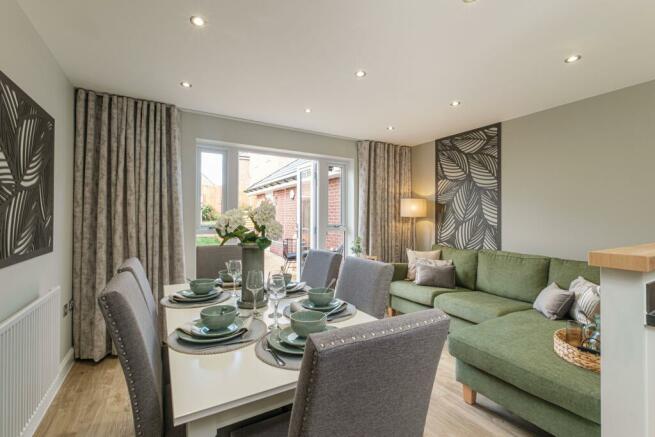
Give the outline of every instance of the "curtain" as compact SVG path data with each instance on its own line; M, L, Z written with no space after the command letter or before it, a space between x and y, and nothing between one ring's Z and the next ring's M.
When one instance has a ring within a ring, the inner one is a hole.
M111 341L97 303L97 298L122 262L129 257L138 257L146 270L155 298L159 302L164 284L184 282L184 265L180 158L177 108L170 105L77 89L75 105L75 129L73 238L73 297L75 304L73 325L75 358L99 360L111 352Z
M360 141L357 145L358 149L359 181L359 235L362 240L362 246L368 255L377 256L379 260L387 262L401 262L406 260L406 248L410 247L413 229L411 220L400 218L400 198L411 198L411 151L409 147L373 141Z

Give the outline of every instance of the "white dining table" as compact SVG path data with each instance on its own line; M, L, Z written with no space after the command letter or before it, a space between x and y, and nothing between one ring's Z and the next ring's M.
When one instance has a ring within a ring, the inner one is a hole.
M255 354L255 343L234 351L220 354L196 355L181 353L168 348L174 426L186 425L187 437L215 437L217 429L292 403L299 374L298 371L274 367L261 361ZM164 307L166 331L170 334L178 327L199 317L201 308L180 309ZM354 317L342 322L330 322L330 324L341 327L359 324L375 320L375 318L359 310ZM186 284L166 285L163 290L166 295L188 288ZM263 320L270 325L274 319L267 317L272 311L272 303L266 308L262 308ZM280 304L280 311L293 300L285 298ZM284 317L279 319L282 325L288 325L289 321ZM223 304L235 304L234 298ZM239 310L247 314L251 310Z

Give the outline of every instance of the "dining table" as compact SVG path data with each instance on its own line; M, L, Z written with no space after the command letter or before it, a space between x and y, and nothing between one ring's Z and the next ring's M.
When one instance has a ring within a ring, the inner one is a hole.
M299 371L272 366L260 360L255 354L255 342L235 351L214 354L200 355L182 353L167 347L170 375L173 421L175 426L185 425L188 437L214 437L218 429L284 406L292 403L299 375ZM172 308L164 307L164 321L166 331L169 335L182 325L200 317L201 308ZM375 318L358 310L354 317L346 320L328 322L332 326L341 327L355 325L376 320ZM272 305L270 301L266 308L260 308L261 318L268 326L273 325L273 318L268 318L272 311ZM188 284L165 285L163 292L167 295L187 289ZM279 311L295 300L305 299L307 295L300 297L288 297L280 302ZM283 326L289 324L289 319L280 316L279 323ZM225 304L236 305L236 299L232 296ZM241 313L248 314L251 310L239 309Z

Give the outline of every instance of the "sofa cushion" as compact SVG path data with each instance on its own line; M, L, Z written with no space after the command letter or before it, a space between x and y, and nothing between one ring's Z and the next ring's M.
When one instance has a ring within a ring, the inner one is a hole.
M513 253L509 252L481 250L478 254L477 289L500 296L532 303L541 291L547 285L549 264L550 259L545 257Z
M531 304L525 302L509 299L478 291L467 291L457 293L443 294L436 296L434 300L434 306L453 316L475 323L479 323L517 311L523 311L531 308Z
M416 285L413 281L401 280L403 281L395 281L391 283L390 294L408 300L427 306L432 307L434 299L437 296L444 293L449 293L469 290L457 287L453 289L427 286Z
M449 352L458 359L533 395L559 406L596 423L600 423L600 378L598 374L578 367L563 360L553 352L553 334L555 330L565 328L567 322L548 320L535 310L529 310L514 313L476 325L454 331L449 337Z
M433 250L441 250L441 260L452 260L456 270L456 285L460 287L467 288L473 291L476 287L476 281L478 257L478 251L472 250L458 249L440 245L433 245Z
M393 295L390 298L390 307L399 313L404 314L409 314L414 312L428 310L434 307L422 305Z
M570 283L579 276L580 276L596 284L600 284L600 269L597 267L589 266L587 262L581 261L566 260L557 258L551 258L550 263L548 279L549 284L555 282L560 288L569 289Z

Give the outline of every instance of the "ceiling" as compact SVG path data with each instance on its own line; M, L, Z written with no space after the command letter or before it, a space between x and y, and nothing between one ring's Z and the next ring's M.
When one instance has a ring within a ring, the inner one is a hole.
M413 145L479 126L520 116L649 80L655 79L655 3L651 0L478 0L470 4L457 0L197 0L17 0L75 86L174 103L183 108L341 136ZM191 15L202 15L207 21L205 28L196 28L188 22ZM563 59L574 53L582 53L582 61L565 65ZM364 79L355 78L354 72L361 68L368 73ZM178 84L185 79L193 84L188 90ZM461 99L462 105L453 109L448 103Z

